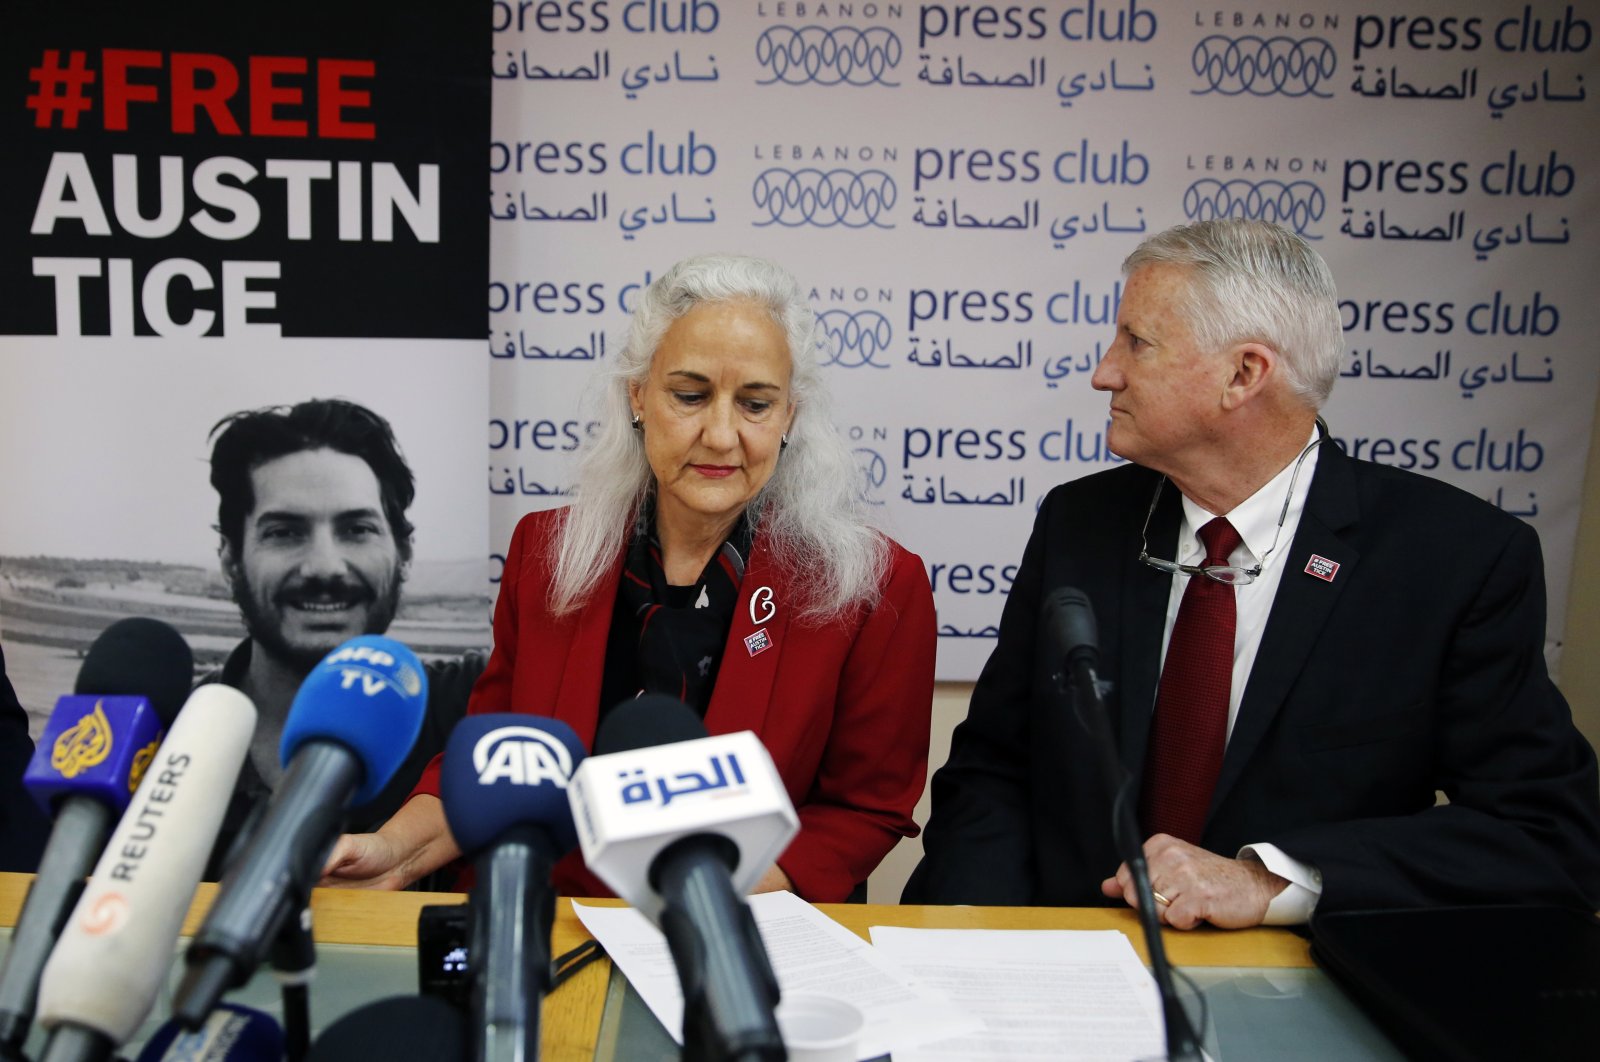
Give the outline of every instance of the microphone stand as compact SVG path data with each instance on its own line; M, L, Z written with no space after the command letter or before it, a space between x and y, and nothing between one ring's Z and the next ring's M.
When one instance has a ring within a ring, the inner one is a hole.
M1202 1055L1200 1040L1177 996L1156 913L1153 890L1131 799L1132 779L1120 761L1094 666L1092 648L1080 647L1067 654L1070 677L1064 673L1055 676L1063 691L1071 693L1076 717L1094 741L1113 806L1112 833L1118 852L1133 876L1138 899L1137 910L1162 1008L1169 1062L1200 1062Z
M286 1062L303 1062L310 1050L310 1029L309 986L315 975L316 957L310 906L306 906L298 913L287 918L270 947L269 956L275 977L279 982L284 1015Z
M726 838L693 834L675 841L654 859L650 872L653 883L666 900L660 924L679 976L684 1002L682 1058L687 1062L782 1062L787 1056L774 1013L781 991L750 909L733 888L726 868L737 862L737 852Z
M541 830L526 823L508 832L497 844L481 853L475 860L476 880L470 900L468 961L471 972L471 1020L478 1062L525 1062L539 1057L541 1002L552 985L549 946L554 914L554 892L548 887L551 864L548 839L541 842Z
M35 1013L43 969L84 887L84 883L117 821L118 813L95 798L76 795L61 801L55 813L55 821L35 876L28 889L6 953L0 965L0 1057L23 1056Z

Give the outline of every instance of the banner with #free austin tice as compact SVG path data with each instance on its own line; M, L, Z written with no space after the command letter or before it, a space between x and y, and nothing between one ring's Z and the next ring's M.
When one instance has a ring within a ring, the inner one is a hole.
M1358 455L1443 477L1529 519L1546 548L1552 647L1560 641L1597 377L1585 343L1597 315L1581 284L1598 263L1585 227L1595 212L1594 145L1574 132L1593 124L1594 24L1569 3L1406 5L1380 12L1336 0L1291 10L1260 2L1208 7L1125 0L1000 5L577 0L563 4L491 4L487 345L449 365L447 386L396 388L434 401L471 378L489 399L487 477L438 521L419 519L419 546L472 512L487 509L491 580L518 515L564 501L589 415L582 402L594 368L612 353L638 289L678 257L713 249L769 255L799 275L833 339L827 374L860 463L861 487L889 531L926 560L940 612L940 678L972 679L983 662L1038 501L1053 484L1115 463L1104 447L1106 399L1088 381L1112 334L1121 260L1149 231L1216 214L1270 218L1300 230L1329 260L1340 286L1350 359L1326 412L1336 438ZM317 305L369 303L361 335L440 305L447 270L398 268L377 285L335 253L363 245L318 237L308 258L331 277ZM12 439L70 435L32 407L83 399L77 370L0 410ZM245 279L245 291L273 290L276 310L245 309L247 324L282 320L284 344L302 318L290 248L258 256L284 264L279 280ZM31 275L32 248L16 237L6 291L25 290L36 334L53 332L48 283ZM12 526L66 523L46 502L61 482L40 471L22 515L0 516L0 556L12 556ZM31 124L22 72L41 64L43 41L3 46L18 89L9 120ZM43 168L7 192L8 236L27 231ZM100 316L70 351L109 331L103 279L84 279L84 314ZM153 253L135 238L134 261L192 256L223 286L218 249ZM62 226L51 254L115 258ZM181 521L208 548L205 490ZM412 234L398 212L392 245L361 239L386 262ZM111 474L108 499L142 497L135 480ZM314 207L312 224L338 230L338 206ZM333 301L333 282L366 285L367 295ZM477 422L466 416L452 439L477 445ZM308 47L239 50L238 54L311 55ZM242 355L231 369L281 379ZM198 461L205 424L183 438ZM354 156L306 150L298 157L349 162ZM281 138L260 159L294 157ZM337 200L334 177L309 186ZM108 457L95 447L77 473ZM482 48L465 65L483 76Z
M33 5L12 15L0 49L8 164L0 173L0 353L5 383L0 392L0 624L9 675L38 725L57 695L70 690L84 647L116 617L137 613L170 621L189 638L202 670L217 665L244 633L217 561L216 496L208 483L209 431L220 418L240 410L328 397L348 398L388 418L416 479L414 559L392 634L430 657L488 644L488 522L479 482L489 375L480 355L489 230L482 212L489 91L481 60L489 40L481 8L420 3L321 4L297 2L238 8L195 3Z

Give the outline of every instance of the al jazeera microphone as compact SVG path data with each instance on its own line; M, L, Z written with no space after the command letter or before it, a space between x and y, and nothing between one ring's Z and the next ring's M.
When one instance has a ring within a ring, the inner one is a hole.
M774 1015L779 988L753 916L743 899L798 831L798 818L768 751L751 731L708 738L704 725L692 710L669 696L645 695L616 707L600 725L593 754L578 769L568 791L586 864L598 877L660 927L678 972L684 1000L683 1038L685 1059L750 1062L783 1059L784 1048Z
M92 1062L106 1058L133 1035L153 1007L166 979L181 926L217 835L256 726L256 711L248 696L224 685L205 685L193 692L157 753L105 849L44 970L38 997L38 1021L51 1032L43 1058L56 1062Z
M128 618L112 624L91 644L78 675L74 694L59 698L22 781L55 821L0 970L0 1055L19 1052L31 1027L41 972L83 883L156 751L163 729L174 720L192 685L193 657L185 640L168 624L145 618Z

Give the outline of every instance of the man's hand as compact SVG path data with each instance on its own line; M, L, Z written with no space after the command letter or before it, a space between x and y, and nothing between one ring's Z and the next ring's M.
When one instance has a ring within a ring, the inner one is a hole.
M1156 834L1143 845L1153 890L1170 902L1156 902L1158 917L1173 928L1188 930L1204 922L1222 928L1245 928L1261 925L1271 900L1287 886L1289 881L1267 870L1258 860L1226 858L1168 835ZM1115 876L1102 882L1103 894L1137 907L1137 897L1133 879L1126 862L1119 867Z

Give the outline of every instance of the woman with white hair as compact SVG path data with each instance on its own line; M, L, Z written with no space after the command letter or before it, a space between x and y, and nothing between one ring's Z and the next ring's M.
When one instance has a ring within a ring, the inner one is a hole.
M681 261L647 288L632 318L628 340L606 379L599 429L582 460L575 504L522 518L508 552L494 619L495 647L468 712L534 711L566 721L588 746L605 711L642 693L667 693L699 711L712 735L752 729L769 749L801 821L800 833L763 878L757 890L788 889L813 902L842 901L855 892L899 838L916 834L912 813L925 778L935 646L934 607L922 561L868 525L851 450L832 423L818 357L820 330L793 276L761 259L715 255ZM404 807L378 833L341 838L324 883L399 888L458 857L439 802L437 761ZM555 883L567 895L607 895L576 853L557 865Z

